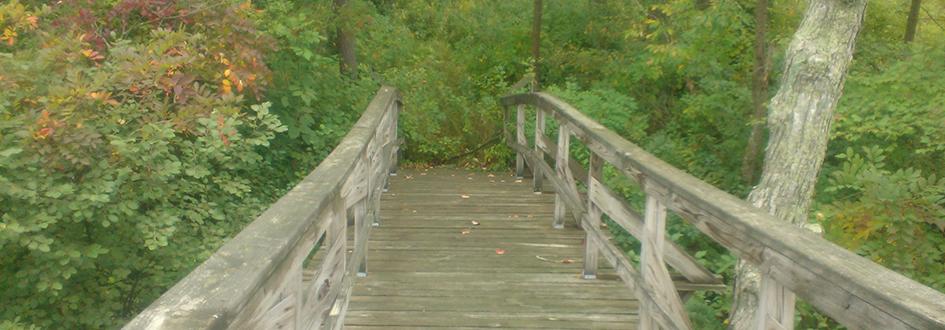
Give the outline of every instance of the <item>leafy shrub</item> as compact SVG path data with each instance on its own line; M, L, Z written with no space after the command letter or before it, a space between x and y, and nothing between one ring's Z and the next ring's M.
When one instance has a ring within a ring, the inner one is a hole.
M260 96L269 75L258 48L266 42L256 34L249 19L253 9L230 1L211 5L170 1L126 1L110 4L66 0L50 6L28 7L14 1L0 8L4 27L25 16L28 26L13 24L18 34L0 49L0 176L0 262L3 309L0 319L21 318L19 323L44 327L85 328L113 327L151 301L203 259L272 200L274 188L260 175L268 165L259 152L285 127L268 111L269 103L248 106L243 96ZM203 24L188 25L188 20L200 20Z

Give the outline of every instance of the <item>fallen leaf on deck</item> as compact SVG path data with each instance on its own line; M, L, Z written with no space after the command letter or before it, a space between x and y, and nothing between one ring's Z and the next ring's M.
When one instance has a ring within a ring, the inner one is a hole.
M504 255L506 252L506 250L499 248L498 247L495 251L496 254L499 255Z
M460 196L462 197L460 198L467 199L471 197L468 195L464 195L466 194Z
M514 183L520 183L524 182L520 179L518 179L514 181L516 182Z
M424 176L428 174L425 172L420 173L421 176Z
M566 264L570 264L574 262L574 260L572 259L566 259L568 258L561 260L561 263Z
M471 233L471 229L467 228L466 228L461 231L462 236L463 235L467 235Z
M490 173L491 174L486 175L491 178L491 177L495 177L495 175Z
M480 222L475 220L474 220L470 222L472 223L472 225L476 226L480 225Z

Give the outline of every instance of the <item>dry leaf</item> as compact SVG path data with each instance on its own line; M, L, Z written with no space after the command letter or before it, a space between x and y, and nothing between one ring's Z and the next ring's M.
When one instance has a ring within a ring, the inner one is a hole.
M462 196L461 194L461 198L466 199L470 198L470 196L468 195L463 194Z
M471 229L467 228L466 228L461 231L462 236L463 235L467 235L471 233Z
M428 174L425 172L420 173L421 176L424 176Z
M480 225L480 222L475 220L474 220L470 222L472 223L472 225L476 226Z
M491 174L486 175L491 178L491 177L495 177L495 175L490 173Z
M567 258L562 260L561 259L561 263L565 264L569 264L574 263L574 260L572 259Z
M524 180L518 179L513 182L518 183L522 183L523 181Z
M498 255L504 255L506 252L506 250L500 248L496 248L498 249L495 249L495 253Z

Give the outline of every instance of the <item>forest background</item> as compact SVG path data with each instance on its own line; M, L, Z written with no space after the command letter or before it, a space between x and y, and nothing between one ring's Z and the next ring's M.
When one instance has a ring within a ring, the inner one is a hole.
M405 161L423 166L447 164L506 171L514 156L501 141L503 111L496 101L516 79L531 71L531 1L350 0L341 8L326 0L98 0L4 0L0 10L0 328L60 328L91 329L119 327L216 250L325 157L353 123L382 82L401 89L406 106L401 120ZM564 0L544 2L540 61L542 86L651 153L730 193L744 197L752 186L741 171L752 125L752 98L756 21L754 0ZM822 226L825 238L936 289L945 292L945 60L945 0L878 0L871 1L836 116L810 222ZM766 27L768 99L776 91L784 50L803 13L805 0L771 2ZM735 258L690 227L672 224L670 237L731 283ZM707 329L724 325L731 303L731 292L700 294L686 303L696 328ZM338 30L352 32L358 74L342 74L336 40ZM801 305L800 328L835 328L835 323ZM617 231L616 236L631 257L635 256L633 239ZM910 16L915 17L914 38L907 38ZM640 200L629 188L622 191L632 200Z

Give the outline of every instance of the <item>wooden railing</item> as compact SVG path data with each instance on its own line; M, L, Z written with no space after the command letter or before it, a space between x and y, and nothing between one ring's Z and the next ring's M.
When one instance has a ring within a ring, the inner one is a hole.
M557 191L553 227L563 227L567 209L586 232L584 276L591 279L596 275L599 255L609 261L628 288L634 291L641 302L640 329L692 329L691 323L669 272L669 265L692 283L717 283L717 278L667 238L665 231L667 210L672 211L739 257L759 267L763 273L757 329L792 329L794 293L847 327L854 329L945 329L945 295L837 246L806 230L778 221L765 212L666 163L589 118L568 104L548 94L532 92L507 96L500 100L505 107L517 106L515 138L507 137L508 143L534 172L535 189L540 192L543 178L550 182ZM615 193L602 182L602 167L606 164L637 183L646 194L645 213L641 215L632 209L623 197ZM601 227L603 213L641 242L639 269L607 237ZM590 150L588 170L572 158L570 148L572 135ZM527 145L525 129L525 105L536 107L533 146ZM554 119L558 125L557 144L545 134L545 118ZM553 166L545 161L545 154L554 159ZM585 193L578 186L578 182L582 183Z
M396 166L398 148L397 125L401 102L397 91L390 87L382 87L352 129L328 157L302 181L208 259L131 321L124 329L286 329L341 328L351 291L354 274L365 275L367 270L367 243L371 228L378 220L380 196L387 182L387 176ZM346 246L349 216L353 217L353 246Z

